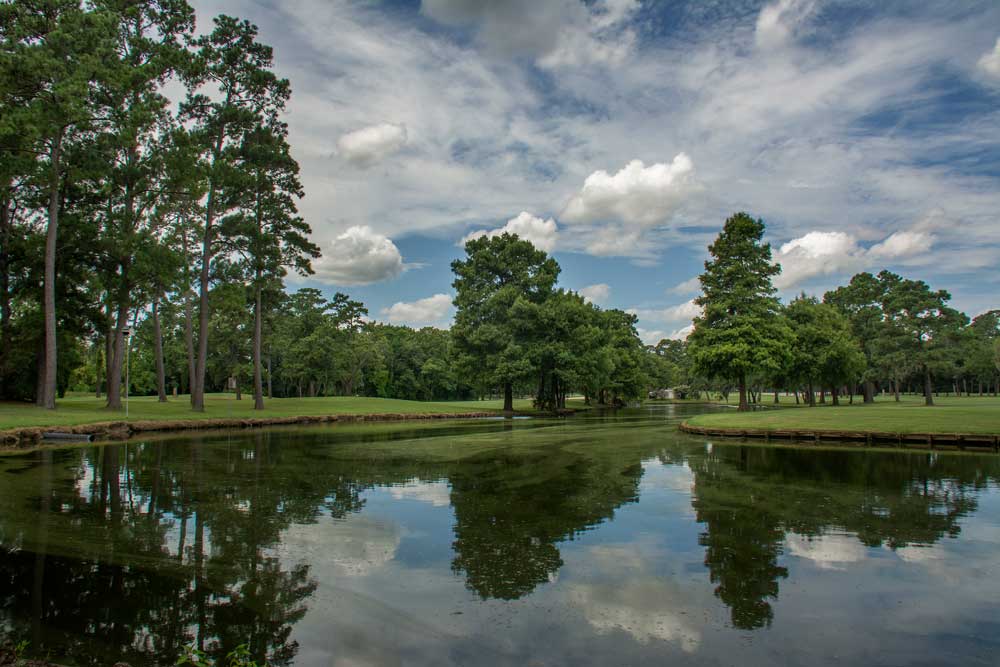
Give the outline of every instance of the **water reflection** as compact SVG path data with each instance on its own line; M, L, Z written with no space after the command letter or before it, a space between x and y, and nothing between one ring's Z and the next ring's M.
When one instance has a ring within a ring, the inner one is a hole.
M667 644L678 659L697 662L722 643L704 641L706 632L726 624L743 631L796 623L777 612L782 587L795 579L794 562L810 563L822 573L853 571L884 550L910 562L937 557L927 546L962 535L963 519L976 512L983 494L996 488L1000 465L995 457L714 446L675 433L668 422L642 414L573 422L491 423L407 426L385 425L269 431L40 452L0 460L0 630L80 664L173 664L185 646L193 644L218 658L246 642L254 659L275 664L314 664L351 653L382 664L401 651L384 634L349 619L365 614L399 633L411 626L419 662L436 664L470 654L498 664L524 657L494 645L490 625L500 613L549 626L552 646L562 634L593 650L576 661L598 664L601 650L631 650L662 658ZM508 606L530 600L547 605L548 612ZM450 585L456 577L472 597L466 601ZM642 483L652 460L663 473Z

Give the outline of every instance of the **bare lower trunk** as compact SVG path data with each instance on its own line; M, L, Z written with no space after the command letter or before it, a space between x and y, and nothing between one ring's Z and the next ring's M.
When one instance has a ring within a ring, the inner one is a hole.
M101 398L102 394L103 372L103 360L101 352L101 336L96 336L94 343L95 367L96 386L95 389L95 398Z
M264 410L261 349L262 341L262 299L260 281L260 272L258 272L255 288L253 351L254 410Z
M273 399L272 370L272 356L269 346L269 351L267 359L268 368L267 379L267 395L268 399Z
M750 409L747 396L747 386L745 376L741 376L739 380L739 402L738 411L743 412L748 411Z
M930 370L928 366L924 364L924 387L925 405L930 406L934 406L933 395L933 390Z
M6 382L7 354L11 347L10 334L11 312L11 299L9 278L10 236L10 230L12 222L12 203L6 195L0 203L0 400L7 397Z
M122 375L124 364L124 331L128 325L128 295L126 290L120 290L117 318L113 342L113 355L111 367L108 378L107 407L111 409L122 409L121 397Z
M45 360L44 383L42 390L42 408L55 409L57 369L56 307L55 302L56 256L60 205L59 196L60 162L64 130L60 128L53 140L50 156L51 168L49 187L49 205L44 264L44 294L43 298L44 316Z
M833 406L839 405L839 390L836 386L832 387L830 392Z
M158 398L159 402L167 402L167 398L165 384L165 373L163 353L162 337L159 313L159 296L153 299L152 308L153 327L154 345L154 350L157 380Z
M505 416L513 416L513 403L512 384L508 382L504 384L504 402L503 411Z
M868 404L874 402L874 386L872 380L866 380L863 385L864 391L864 403Z

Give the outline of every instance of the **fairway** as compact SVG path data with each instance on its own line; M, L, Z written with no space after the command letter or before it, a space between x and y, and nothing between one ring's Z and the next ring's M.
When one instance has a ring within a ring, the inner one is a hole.
M128 420L133 421L162 420L166 421L340 415L422 414L463 413L486 411L500 411L503 401L429 402L363 397L274 398L265 400L265 410L254 411L252 397L246 396L238 402L233 394L210 394L206 396L205 412L192 412L187 396L179 396L161 404L155 397L136 397L130 399ZM110 410L105 407L105 400L87 396L72 396L60 400L56 410L50 411L40 409L29 403L0 402L0 430L42 426L66 426L125 420L125 410ZM530 408L530 401L519 401L515 403L515 409Z
M745 413L735 411L695 416L687 422L692 426L714 428L781 430L870 431L905 433L941 433L1000 434L1000 397L938 397L935 406L926 407L920 397L907 396L898 404L890 398L879 398L876 403L868 405L858 402L852 405L820 405L814 408L786 406Z

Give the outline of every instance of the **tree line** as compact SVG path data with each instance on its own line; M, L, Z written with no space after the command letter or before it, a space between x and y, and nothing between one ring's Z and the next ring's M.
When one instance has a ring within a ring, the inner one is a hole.
M29 0L0 4L0 145L4 157L0 169L0 399L32 399L49 409L83 359L80 341L89 339L105 360L96 384L106 386L108 407L120 408L127 334L144 317L159 331L164 309L181 312L191 407L203 411L209 369L214 310L227 296L215 290L247 289L253 316L251 343L253 390L258 407L263 407L262 345L265 314L289 269L308 275L319 249L308 241L309 227L297 214L296 202L303 195L282 116L290 95L289 82L273 74L273 49L257 41L257 26L232 16L218 16L209 34L194 35L194 11L184 0ZM181 90L177 104L165 93ZM158 393L164 398L162 369Z
M700 279L703 294L694 301L703 308L703 314L694 320L694 330L685 344L660 343L656 351L685 367L689 378L706 386L738 388L740 410L748 410L751 400L759 400L760 387L773 388L776 403L780 389L794 389L810 405L815 405L817 390L823 402L827 391L836 405L841 395L862 396L865 403L872 402L878 389L891 391L898 401L903 387L918 388L927 405L933 405L933 395L942 389L959 394L997 392L1000 381L1000 310L990 310L972 319L949 305L951 297L946 290L935 290L922 280L907 279L889 271L858 273L846 285L827 292L822 300L802 294L784 306L778 299L772 280L782 269L772 261L770 245L763 243L764 223L742 212L730 217L709 251L711 256Z

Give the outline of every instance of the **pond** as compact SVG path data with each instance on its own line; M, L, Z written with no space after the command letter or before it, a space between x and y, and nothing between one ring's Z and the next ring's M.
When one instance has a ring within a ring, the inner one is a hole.
M1000 459L995 455L779 447L708 441L676 432L676 423L696 409L668 405L557 420L409 422L221 432L0 456L0 634L64 665L171 665L192 645L218 659L242 643L256 660L285 665L830 665L995 665L1000 645Z

